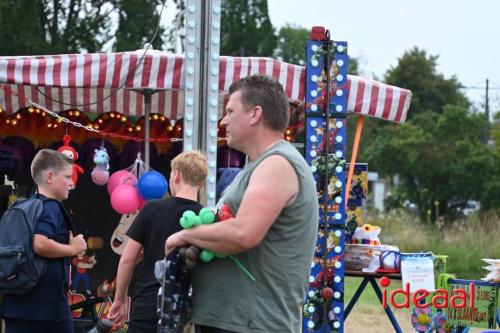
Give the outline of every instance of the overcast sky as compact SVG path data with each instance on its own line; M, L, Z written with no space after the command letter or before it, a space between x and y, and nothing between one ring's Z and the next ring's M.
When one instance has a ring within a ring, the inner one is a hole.
M397 64L397 59L414 46L427 50L428 54L438 55L438 71L448 78L454 74L465 87L482 87L482 89L466 89L467 96L478 105L484 103L486 78L490 78L490 108L500 105L500 0L421 0L415 1L393 0L268 0L269 14L273 25L277 28L290 23L309 29L313 26L320 25L330 30L332 39L348 42L351 55L359 59L363 76L382 76L387 69Z

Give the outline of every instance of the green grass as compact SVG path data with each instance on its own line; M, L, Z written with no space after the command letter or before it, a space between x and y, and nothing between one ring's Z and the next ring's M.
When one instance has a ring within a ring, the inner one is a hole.
M362 281L362 278L354 277L346 277L344 287L344 301L346 306L352 298ZM363 291L363 292L357 302L357 304L370 305L374 305L382 307L382 306L377 296L370 283L368 283ZM398 288L402 288L401 280L391 280L391 285L387 288L387 295L389 295L391 291ZM403 301L403 295L396 295L396 301L399 303Z
M345 297L344 301L346 306L352 298L358 287L362 283L362 278L346 277L344 287L344 297ZM362 304L379 305L381 306L379 301L370 283L369 282L360 297L357 303ZM395 288L400 288L402 283L392 283L392 280L388 290L392 290Z
M369 332L366 327L362 330L356 323L354 328L350 326L359 321L361 316L367 320L367 318L374 318L368 320L369 322L376 321L379 329L377 332L392 332L394 331L386 314L370 283L369 282L357 302L354 306L348 318L348 324L351 329L350 332ZM391 307L392 312L396 317L400 325L404 332L412 332L410 321L411 309L404 308L398 309ZM344 304L346 308L361 282L363 278L346 277L344 288L345 294ZM387 289L387 295L396 288L402 288L401 281L397 280L391 280L391 284ZM397 295L396 300L400 305L404 300L402 295Z

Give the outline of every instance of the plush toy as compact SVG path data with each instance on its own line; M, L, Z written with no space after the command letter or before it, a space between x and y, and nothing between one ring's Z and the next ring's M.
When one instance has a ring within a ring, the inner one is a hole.
M188 293L190 284L190 272L199 260L205 263L209 262L215 258L229 258L255 283L255 278L243 265L238 259L231 255L228 256L199 248L195 246L191 245L186 247L182 247L171 252L166 258L155 263L155 277L161 285L159 293L159 309L160 319L158 323L158 328L159 332L181 332L184 325L187 320L187 313L191 311ZM217 215L209 208L202 208L198 214L190 210L185 211L179 221L182 228L187 229L210 224L230 219L233 215L229 206L223 204Z
M93 161L96 165L92 171L91 176L94 183L98 185L104 185L108 183L109 177L109 156L105 147L101 146L100 148L95 150Z
M377 226L373 226L369 224L365 224L360 227L357 227L352 237L353 244L377 245L382 245L378 237L380 233L381 229Z
M57 149L57 150L75 161L78 159L78 154L76 150L72 147L70 145L71 138L70 136L66 134L63 138L63 144L65 144ZM78 173L82 174L84 173L84 169L80 166L74 162L73 167L72 179L73 183L73 188L76 188L76 186L78 179Z
M109 170L109 156L105 147L101 146L99 149L95 149L95 152L93 160L96 165L97 169L106 171Z

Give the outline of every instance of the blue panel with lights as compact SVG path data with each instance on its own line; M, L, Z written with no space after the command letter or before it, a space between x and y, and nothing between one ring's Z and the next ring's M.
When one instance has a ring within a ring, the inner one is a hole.
M332 42L324 29L315 27L307 44L306 85L306 98L305 156L313 172L316 182L320 209L319 213L318 236L317 244L311 268L310 284L303 311L303 332L343 332L344 306L344 242L345 204L344 199L346 176L346 122L345 113L347 101L347 69L348 65L347 42Z

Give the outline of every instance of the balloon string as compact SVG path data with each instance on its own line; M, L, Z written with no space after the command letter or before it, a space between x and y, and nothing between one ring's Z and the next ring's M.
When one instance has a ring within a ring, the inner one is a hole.
M239 260L232 255L227 256L235 263L249 278L252 282L256 282L256 280L255 278L246 268Z

